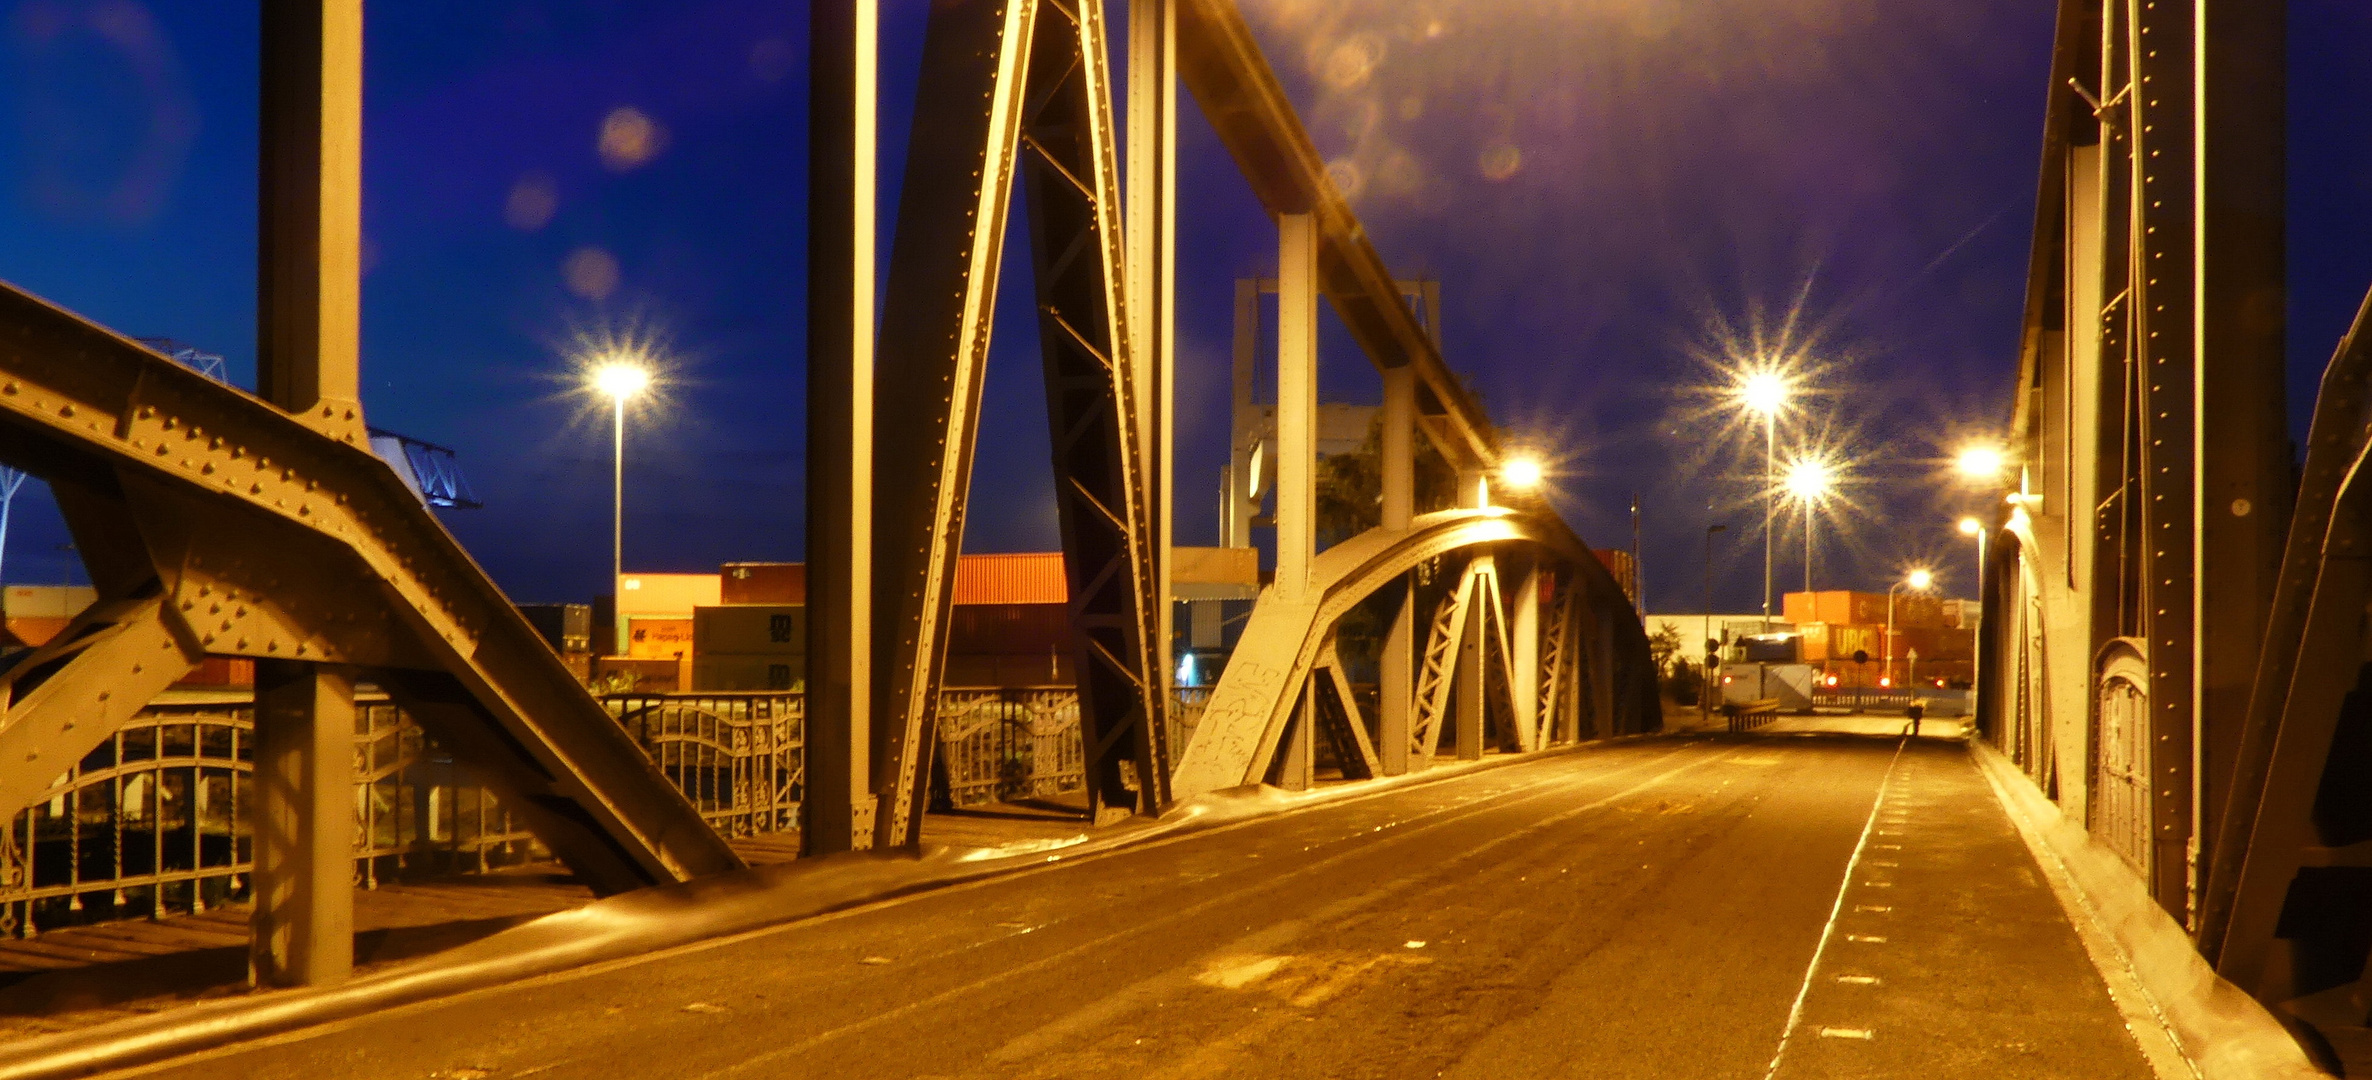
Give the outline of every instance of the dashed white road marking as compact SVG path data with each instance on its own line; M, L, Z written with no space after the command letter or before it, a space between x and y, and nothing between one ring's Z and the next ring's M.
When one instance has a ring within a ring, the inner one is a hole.
M1908 741L1908 736L1899 739L1872 803L1872 808L1841 877L1839 888L1828 919L1791 1009L1786 1027L1765 1073L1764 1080L1774 1080L1783 1062L1790 1042L1803 1017L1805 1003L1829 944L1837 932L1837 923L1843 912L1847 893L1854 883L1855 872L1876 828L1879 809L1885 804ZM1818 1033L1825 1038L1874 1039L1874 1033L1867 1029L1822 1027ZM1864 887L1887 887L1890 883L1864 881Z
M1836 982L1855 985L1879 985L1881 980L1877 977L1865 975L1840 975L1835 978Z
M1850 942L1861 943L1885 943L1887 939L1883 936L1847 934L1845 939Z

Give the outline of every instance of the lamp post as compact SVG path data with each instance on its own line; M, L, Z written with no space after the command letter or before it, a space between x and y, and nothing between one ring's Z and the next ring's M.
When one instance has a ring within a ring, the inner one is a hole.
M1746 410L1762 416L1766 438L1766 458L1764 478L1764 526L1765 552L1762 600L1763 632L1770 633L1775 551L1773 534L1779 491L1779 480L1776 456L1776 424L1780 413L1785 409L1790 393L1788 381L1775 370L1765 369L1744 374L1732 392Z
M1704 632L1703 636L1707 649L1704 684L1700 693L1700 726L1709 724L1710 707L1718 673L1714 649L1715 638L1711 631L1710 621L1713 610L1713 551L1715 534L1726 531L1726 524L1712 524L1707 526L1706 532Z
M1808 455L1790 463L1785 478L1785 494L1802 509L1805 532L1804 590L1808 595L1814 590L1814 528L1816 512L1827 502L1837 486L1837 471L1829 462Z
M589 377L593 388L611 398L613 407L613 574L612 586L613 655L623 655L627 647L627 626L620 609L623 601L622 572L623 439L626 403L649 387L652 378L648 368L627 360L612 360L594 368Z
M1961 519L1958 526L1961 532L1975 538L1977 553L1977 596L1980 607L1979 626L1972 629L1972 641L1976 641L1976 633L1982 629L1981 625L1985 584L1987 531L1980 519L1970 516ZM1969 714L1973 721L1982 691L1982 653L1980 648L1972 648L1972 671ZM1964 609L1962 621L1966 621L1966 613Z
M1955 469L1965 481L1998 490L2008 458L2001 448L1989 443L1976 443L1963 448L1955 460ZM1982 634L1982 614L1986 583L1986 557L1987 529L1979 517L1964 517L1959 523L1960 531L1976 540L1978 562L1977 591L1980 607L1978 634ZM1969 715L1973 726L1981 697L1982 655L1980 643L1972 652L1972 672Z
M1931 572L1925 569L1913 569L1903 581L1891 584L1888 593L1888 612L1881 679L1882 687L1892 689L1891 670L1892 652L1895 630L1895 597L1897 590L1906 587L1922 592L1931 586L1933 578Z

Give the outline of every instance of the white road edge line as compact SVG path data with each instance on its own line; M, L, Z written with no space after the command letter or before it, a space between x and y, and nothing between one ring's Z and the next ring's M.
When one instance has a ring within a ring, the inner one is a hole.
M1840 885L1818 945L1793 1002L1787 1024L1763 1080L1773 1080L1781 1067L1792 1037L1800 1025L1807 997L1816 977L1826 950L1836 932L1836 926L1843 909L1846 895L1854 885L1854 873L1869 842L1908 737L1898 737L1898 744L1879 786L1863 829L1841 878ZM1842 1029L1823 1028L1820 1033L1824 1036ZM1875 1036L1866 1033L1855 1037L1870 1038Z

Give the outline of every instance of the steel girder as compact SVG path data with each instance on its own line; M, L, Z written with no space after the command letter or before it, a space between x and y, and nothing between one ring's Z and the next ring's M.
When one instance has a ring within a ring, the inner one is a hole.
M2053 678L2073 688L2099 683L2102 648L2127 639L2143 656L2148 677L2145 736L2149 839L2142 868L2152 893L2179 921L2197 918L2201 878L2236 759L2288 502L2281 400L2279 3L2065 0L2061 6L2013 435L2022 464L2014 495L2046 618L2021 624L1989 597L1988 637L2030 626ZM2025 704L2056 713L2040 730L2075 728L2088 739L2036 759L2078 761L2095 728L2087 692ZM1982 723L1996 734L2010 729L2004 664L1987 664ZM2088 806L2090 777L2068 787ZM1989 656L2018 655L2016 646L1997 642Z
M1181 77L1269 214L1308 213L1315 218L1321 239L1320 288L1377 368L1415 367L1422 388L1420 412L1435 444L1454 466L1496 466L1500 453L1495 430L1483 408L1458 381L1337 187L1233 0L1179 0L1177 49Z
M612 892L737 868L741 863L385 464L369 454L343 415L297 418L13 288L0 285L0 460L51 480L105 598L64 639L12 674L0 743L42 756L0 771L9 807L21 807L161 687L203 655L309 661L365 668L441 742L460 756L596 891Z
M2363 616L2372 596L2372 407L2372 294L2328 365L2320 386L2294 516L2228 804L2207 877L2199 936L2201 949L2226 979L2272 1003L2324 988L2300 979L2300 942L2355 938L2368 920L2359 911L2333 917L2328 903L2285 916L2304 868L2372 866L2372 831L2346 790L2361 786L2362 752L2334 755L2343 733L2359 743L2372 725L2359 700L2369 638Z
M876 609L890 616L877 632L876 670L885 673L878 843L888 846L918 843L931 736L978 421L979 401L1014 173L1026 176L1055 472L1073 617L1082 644L1078 664L1090 797L1097 804L1153 813L1168 803L1160 613L1151 490L1125 295L1107 52L1100 6L1043 0L954 0L933 6L884 312L877 384Z

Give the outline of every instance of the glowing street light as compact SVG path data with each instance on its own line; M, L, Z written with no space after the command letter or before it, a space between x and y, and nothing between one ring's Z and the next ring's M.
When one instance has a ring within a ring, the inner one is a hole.
M1767 417L1774 417L1785 409L1792 394L1787 379L1774 370L1760 370L1745 374L1736 387L1736 397L1748 411Z
M1884 658L1880 682L1881 688L1892 688L1891 670L1892 654L1895 632L1895 595L1897 590L1907 587L1913 591L1924 592L1933 585L1932 572L1924 568L1918 568L1910 571L1903 580L1890 585L1888 593L1888 614L1884 648Z
M622 404L648 388L651 382L651 374L648 368L627 360L616 360L601 364L590 374L590 382L596 390Z
M1838 470L1829 462L1818 457L1808 456L1799 458L1789 465L1783 481L1783 489L1787 498L1802 510L1805 532L1805 591L1808 595L1813 590L1814 540L1815 513L1835 494L1839 481Z
M1780 481L1776 457L1776 427L1780 414L1786 410L1793 393L1792 381L1777 369L1766 366L1740 372L1730 391L1731 398L1745 411L1762 417L1766 434L1765 509L1765 570L1762 601L1764 633L1770 632L1774 558L1774 528Z
M623 445L625 413L627 402L647 391L654 380L650 368L632 358L621 357L599 362L587 372L587 382L591 389L612 399L613 409L613 597L614 655L623 655L627 648L627 628L625 619L616 614L618 604L622 599L622 561Z
M1995 446L1979 444L1964 448L1955 460L1955 470L1962 476L1972 480L1998 481L2007 463L2003 450Z
M1541 462L1534 457L1514 457L1503 462L1499 471L1501 483L1510 490L1528 491L1537 489L1544 481L1545 475Z

